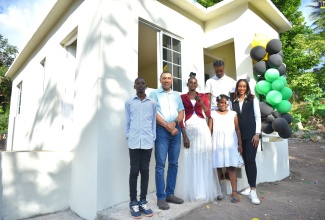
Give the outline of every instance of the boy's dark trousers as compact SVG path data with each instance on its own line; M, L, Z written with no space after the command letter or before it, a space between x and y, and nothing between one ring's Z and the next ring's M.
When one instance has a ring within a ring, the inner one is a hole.
M141 188L140 200L146 200L149 178L149 168L152 149L129 149L130 163L129 187L130 193L130 201L136 201L137 199L137 181L139 173L140 171L141 177L141 181L140 190Z

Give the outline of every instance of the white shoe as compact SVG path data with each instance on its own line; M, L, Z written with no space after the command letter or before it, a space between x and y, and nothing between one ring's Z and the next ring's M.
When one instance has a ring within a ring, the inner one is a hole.
M251 190L250 195L249 193L249 197L251 200L252 204L259 205L260 203L260 201L258 197L257 198L256 190Z
M241 195L245 195L245 196L249 195L251 191L250 187L240 192Z

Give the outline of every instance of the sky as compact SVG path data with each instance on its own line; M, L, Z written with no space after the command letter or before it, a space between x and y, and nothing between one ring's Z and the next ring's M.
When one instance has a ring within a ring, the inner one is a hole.
M51 6L55 0L0 0L0 33L3 37L8 39L9 43L14 46L17 46L20 51L30 38L45 17Z
M10 44L18 47L19 51L22 49L45 17L51 6L56 0L0 0L0 34L7 38ZM309 18L308 17L310 10L306 5L310 4L311 0L302 0L302 5L301 3L300 10L302 11L305 18Z

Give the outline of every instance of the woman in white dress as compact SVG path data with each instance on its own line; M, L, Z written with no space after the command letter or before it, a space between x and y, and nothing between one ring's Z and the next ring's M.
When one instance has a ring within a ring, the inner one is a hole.
M213 167L217 169L219 180L221 177L222 168L226 167L229 177L231 184L232 189L231 202L235 203L239 201L237 190L237 180L235 168L239 166L242 161L240 154L242 153L242 143L238 120L236 112L227 109L229 97L223 94L217 97L217 105L218 109L211 112L211 118L209 118L209 128L212 134L213 158Z
M207 124L206 117L210 117L210 113L208 97L204 94L195 92L198 86L197 79L191 74L187 84L189 92L186 94L181 95L185 110L185 126L183 121L180 123L182 130L184 144L185 150L183 151L184 155L184 164L183 169L184 169L182 182L182 190L181 188L183 198L188 201L213 201L221 192L219 182L212 166L213 159L212 154L211 135Z

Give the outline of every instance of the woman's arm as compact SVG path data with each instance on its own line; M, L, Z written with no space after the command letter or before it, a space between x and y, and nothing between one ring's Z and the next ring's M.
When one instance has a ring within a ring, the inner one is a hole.
M208 126L211 134L212 136L213 130L213 120L210 116L208 119Z
M184 147L186 148L190 148L190 142L188 138L184 127L181 128L181 129L183 137Z
M252 143L255 148L257 148L259 143L259 138L261 131L261 114L259 104L259 102L256 97L254 97L253 102L254 115L255 117L256 131L255 135L252 138Z

